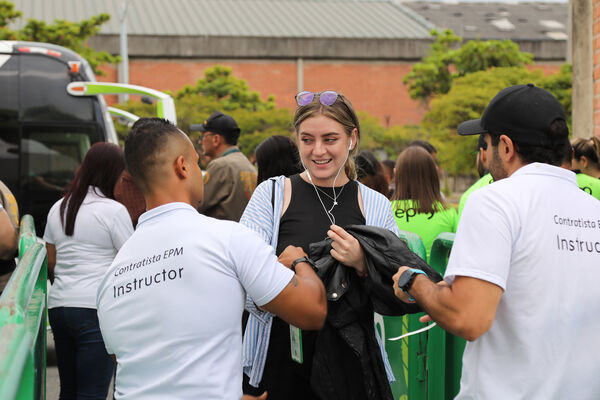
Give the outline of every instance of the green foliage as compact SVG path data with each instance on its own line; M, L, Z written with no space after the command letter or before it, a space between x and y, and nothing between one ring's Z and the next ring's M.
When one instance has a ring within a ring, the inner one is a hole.
M207 98L218 101L223 111L231 111L239 108L248 109L254 111L275 109L274 98L272 95L264 102L257 91L251 91L244 80L237 78L232 75L232 68L217 65L205 71L205 77L197 82L195 86L186 86L177 93L176 99L180 99L196 95L201 95Z
M424 57L423 61L414 65L411 70L404 78L404 83L408 85L411 98L426 101L436 93L447 93L452 84L452 74L449 67L453 62L453 52L452 47L461 41L461 38L453 34L451 30L447 29L440 33L435 29L430 32L435 40L430 46L431 50L428 56Z
M404 83L408 85L411 98L427 102L435 95L448 93L452 86L455 79L474 72L481 71L494 67L518 67L533 63L533 55L520 51L517 44L509 40L500 41L496 40L482 41L478 40L470 41L461 46L456 46L462 42L461 38L453 34L451 30L445 30L441 33L434 29L431 33L435 40L431 47L430 53L419 63L415 64L409 73L404 77Z
M66 47L76 52L86 59L97 75L103 75L98 68L102 63L119 63L119 57L115 57L104 51L98 52L87 46L87 39L99 32L101 26L111 18L108 14L103 13L77 23L61 20L55 20L53 24L47 24L43 21L29 19L21 31L13 31L8 28L8 24L21 17L21 12L16 10L13 4L7 1L0 1L0 39L5 39L51 43Z
M8 29L8 25L13 22L17 19L21 17L22 13L14 8L14 4L8 1L0 0L0 40L16 40L16 32L12 31Z
M571 126L572 118L572 64L563 64L558 73L542 78L539 84L542 87L555 95L561 104L566 115L569 127Z
M451 90L447 94L439 96L432 101L430 109L423 119L422 128L428 138L438 149L438 157L445 170L454 175L467 174L475 174L475 159L473 152L476 146L477 136L461 137L456 133L456 129L459 124L467 120L480 118L489 101L503 88L518 84L533 83L548 90L558 98L562 105L569 121L571 110L571 93L570 66L566 65L562 67L559 73L546 77L538 70L530 71L523 67L492 68L488 70L472 73L456 79Z
M475 40L466 43L454 52L453 62L456 69L455 77L463 76L469 73L486 70L493 67L518 67L533 63L533 58L532 54L519 51L518 45L510 40L489 40L485 41Z

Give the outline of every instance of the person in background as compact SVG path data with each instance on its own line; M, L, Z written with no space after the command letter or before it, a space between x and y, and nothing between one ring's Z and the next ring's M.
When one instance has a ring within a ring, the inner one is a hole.
M437 150L430 142L423 140L413 140L408 143L407 147L411 147L414 146L420 147L424 149L429 153L433 160L436 166L437 172L438 170L438 175L441 173L437 158Z
M422 148L417 146L407 147L399 156L395 168L395 191L391 199L395 219L399 229L415 233L421 237L426 249L428 262L433 241L441 232L456 232L458 217L456 210L446 204L440 193L440 185L436 167L430 154Z
M54 337L60 384L60 399L106 399L108 388L114 369L114 362L107 353L100 331L96 308L96 293L101 280L120 248L133 232L132 222L127 209L114 199L114 187L125 167L125 162L122 149L117 145L103 142L94 144L87 153L64 197L54 204L49 212L44 237L46 243L48 262L48 276L52 284L48 297L49 319Z
M290 177L280 176L275 179L275 185L265 180L256 189L242 217L240 223L255 231L279 253L289 245L300 246L308 253L310 243L320 242L327 237L332 239L332 257L350 269L350 287L357 288L360 279L367 279L364 252L357 239L341 227L348 225L370 225L387 229L397 234L397 227L393 219L390 202L381 194L356 181L356 172L353 159L360 141L360 128L358 118L349 100L333 90L317 93L305 91L296 95L297 107L293 121L303 172ZM311 376L319 331L299 331L279 318L260 318L252 313L249 319L244 338L244 371L246 375L244 390L247 394L262 395L266 389L270 400L320 399L318 392L334 390L338 393L350 393L357 399L391 399L392 395L385 369L386 360L378 347L374 326L365 326L361 337L369 350L369 368L364 369L360 359L341 337L332 338L341 350L336 360L325 367L345 376L344 381L330 381L321 376ZM291 356L291 345L294 355L302 354L303 358ZM369 311L366 305L360 311ZM291 336L298 339L291 342Z
M257 146L254 153L255 154L257 169L257 185L270 178L282 175L289 176L302 172L302 167L297 146L288 136L275 135L266 139Z
M0 294L2 293L10 277L16 266L15 258L17 253L19 231L18 224L18 209L15 198L7 187L0 180Z
M395 161L391 160L388 159L381 162L383 169L384 175L388 184L388 198L391 198L395 189L394 179L394 175Z
M460 135L484 135L488 150L489 168L495 182L472 193L465 207L456 235L443 282L435 284L416 269L402 266L394 277L394 291L405 302L416 302L429 315L420 319L423 323L432 320L445 330L468 340L462 360L462 375L457 399L600 399L600 365L598 358L600 343L597 339L600 328L600 299L598 295L600 231L597 226L600 202L578 189L575 173L560 167L571 150L566 117L558 100L550 93L531 84L511 86L500 91L488 104L480 119L463 122L457 127Z
M574 150L572 149L570 153L566 155L561 166L575 173L576 175L578 185L582 190L596 198L600 200L600 179L595 178L589 175L583 173L577 169L573 169L572 163Z
M133 181L129 171L125 169L118 180L115 186L114 191L115 200L124 205L127 209L130 215L134 229L136 227L140 215L146 211L146 204L142 193Z
M365 150L361 150L355 158L355 162L357 167L357 180L370 188L382 194L387 197L389 192L389 188L382 165L372 152Z
M197 210L202 214L219 219L238 221L242 214L256 186L257 175L254 167L244 155L237 146L240 130L235 120L230 116L216 110L206 121L197 128L203 133L199 141L202 146L205 157L210 160L204 175L204 200Z
M600 179L600 140L596 137L589 138L591 139L577 138L572 140L573 153L572 166L573 169L597 179Z
M478 173L480 177L476 182L463 193L459 201L458 212L458 217L459 219L467 200L471 193L480 188L492 183L493 179L488 170L487 145L481 134L478 139L476 165Z

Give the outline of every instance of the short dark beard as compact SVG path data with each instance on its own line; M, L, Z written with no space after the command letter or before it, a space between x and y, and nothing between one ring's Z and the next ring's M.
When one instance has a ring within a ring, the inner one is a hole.
M492 157L488 160L489 166L489 170L495 182L496 181L506 178L509 176L499 156L499 151L497 146L492 145ZM489 150L488 153L489 155Z

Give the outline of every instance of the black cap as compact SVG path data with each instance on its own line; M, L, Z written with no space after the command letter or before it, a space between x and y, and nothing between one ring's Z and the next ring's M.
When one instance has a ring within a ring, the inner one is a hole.
M471 135L489 133L498 135L503 134L511 138L515 143L520 144L544 147L549 147L553 145L550 140L548 134L551 124L558 119L565 120L564 112L559 102L552 94L545 90L537 87L530 83L526 85L515 85L501 90L490 102L484 111L481 118L464 122L458 126L458 134L463 135Z
M236 143L240 135L240 129L234 119L230 116L218 111L214 111L211 115L203 124L195 127L198 131L203 132L209 131L224 136L230 142Z

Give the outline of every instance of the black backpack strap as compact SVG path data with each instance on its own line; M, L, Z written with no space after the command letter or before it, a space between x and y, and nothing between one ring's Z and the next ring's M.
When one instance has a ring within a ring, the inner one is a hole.
M275 188L276 180L272 178L270 179L272 182L272 187L271 202L273 210L274 210L275 194Z

